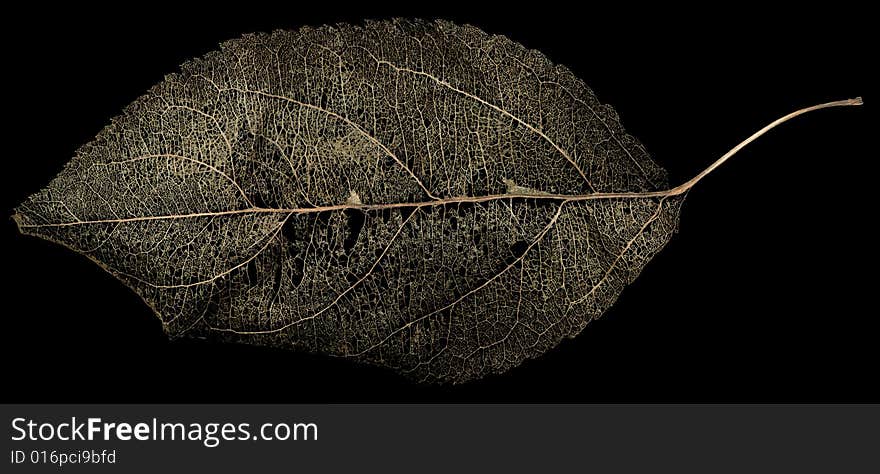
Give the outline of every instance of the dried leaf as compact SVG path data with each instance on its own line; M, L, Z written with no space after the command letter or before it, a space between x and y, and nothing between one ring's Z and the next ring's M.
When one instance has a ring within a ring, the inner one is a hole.
M137 100L79 152L47 187L21 204L15 217L22 232L57 242L87 256L131 287L158 314L168 335L206 337L348 357L392 368L419 380L460 382L507 370L579 333L591 320L600 316L676 231L683 194L737 148L689 182L668 190L665 171L651 160L638 141L624 132L615 113L566 68L553 65L540 53L469 26L396 20L252 35L223 43L220 50L188 63ZM851 105L855 100L817 106Z

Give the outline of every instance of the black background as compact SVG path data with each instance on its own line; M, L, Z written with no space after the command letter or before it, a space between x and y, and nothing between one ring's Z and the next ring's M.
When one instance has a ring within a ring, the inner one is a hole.
M288 1L285 8L248 1L184 11L181 5L151 3L125 11L111 9L64 11L31 3L18 13L5 13L4 50L2 212L6 213L49 181L80 145L90 140L121 109L188 58L208 53L221 41L248 32L395 16L452 19L505 35L569 67L619 113L627 130L640 139L676 184L687 179L768 121L802 106L863 95L867 106L816 112L784 125L749 147L692 190L684 206L680 232L609 311L576 338L505 374L458 386L417 386L386 370L315 356L260 348L193 341L167 341L156 318L130 290L83 257L43 241L18 235L12 222L3 218L2 348L3 402L331 402L340 401L827 402L880 401L876 383L878 327L874 300L875 265L874 150L869 150L869 117L873 103L866 74L876 55L865 13L836 2L834 9L771 11L741 5L709 11L667 8L650 11L632 5L611 9L585 5L581 13L551 2L478 6L475 2L418 8L390 8L363 1L359 6L317 1L318 12Z

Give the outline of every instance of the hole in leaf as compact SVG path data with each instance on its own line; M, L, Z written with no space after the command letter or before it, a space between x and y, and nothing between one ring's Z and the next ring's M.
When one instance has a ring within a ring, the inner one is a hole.
M253 283L257 282L258 275L257 274L257 268L255 260L250 260L246 266L246 270L247 276L249 282Z
M528 243L524 240L520 240L513 244L510 248L510 252L513 256L514 259L520 258L524 254L528 247Z
M392 214L392 209L389 209L385 208L387 209L382 209L379 211L379 215L382 220L383 223L387 223L391 220Z
M292 242L296 241L300 238L298 237L295 225L296 220L296 216L290 216L284 223L281 230L281 234L287 241Z
M347 251L352 249L357 242L360 233L364 225L365 220L365 216L363 212L357 209L345 209L344 213L347 219L348 234L343 244L343 249Z
M500 266L496 271L500 271L509 266L517 262L525 253L528 248L529 243L524 240L519 240L510 246L504 260Z
M404 221L410 217L415 210L415 207L402 207L401 209L400 207L401 216Z
M251 201L255 207L262 208L268 208L270 207L265 200L262 193L258 192L251 196L248 196Z

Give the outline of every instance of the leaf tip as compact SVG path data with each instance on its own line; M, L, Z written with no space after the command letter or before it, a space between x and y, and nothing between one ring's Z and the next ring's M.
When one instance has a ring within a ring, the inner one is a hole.
M17 231L22 234L24 234L22 221L23 217L19 212L15 212L11 217L11 218L14 222L16 226Z

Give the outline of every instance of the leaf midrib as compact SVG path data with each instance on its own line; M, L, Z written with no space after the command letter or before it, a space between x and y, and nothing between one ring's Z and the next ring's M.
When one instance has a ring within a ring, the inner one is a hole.
M596 193L581 195L557 194L543 194L539 195L516 193L494 194L482 196L463 196L424 201L377 204L354 204L348 203L313 207L275 208L254 207L232 210L201 212L185 214L174 214L105 219L83 220L44 224L20 224L21 228L67 227L71 226L116 223L208 217L216 217L246 214L300 214L352 210L359 210L365 212L401 208L422 208L464 203L481 203L509 199L525 199L535 201L558 201L569 202L614 199L640 199L661 198L679 194L685 192L674 188L669 190L637 193L629 192ZM12 217L18 220L20 216L18 215Z

